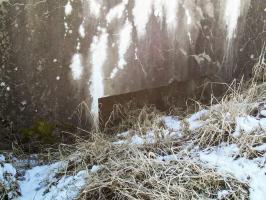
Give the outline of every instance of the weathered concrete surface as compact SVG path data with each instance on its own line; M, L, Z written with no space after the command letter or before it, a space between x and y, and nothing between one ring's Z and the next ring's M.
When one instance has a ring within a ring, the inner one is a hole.
M174 18L169 17L170 10L161 13L156 11L154 6L149 11L149 6L142 12L148 12L140 22L137 16L144 13L134 14L137 1L133 0L126 1L121 16L115 16L114 19L108 21L107 16L111 9L120 4L122 0L89 0L85 1L49 0L42 1L36 0L10 0L7 25L4 29L8 31L12 52L8 60L1 62L2 69L0 79L6 86L1 86L1 116L12 123L16 127L29 127L35 120L44 119L61 125L83 121L82 128L90 127L88 120L80 120L88 116L80 112L75 111L83 101L88 103L88 109L94 105L92 99L126 92L166 85L174 80L185 81L195 77L206 77L214 81L229 81L244 74L248 76L260 53L262 44L265 40L265 14L266 2L262 0L241 0L240 12L232 39L228 40L228 25L225 18L227 0L221 1L202 0L198 1L188 0L179 1ZM106 52L102 49L95 53L104 34L107 34ZM77 79L73 77L73 69L77 66L82 67L82 72ZM120 32L125 30L122 35L129 35L129 39L125 38L124 51ZM64 12L68 3L72 8L71 12ZM110 78L115 68L118 68L115 78ZM141 32L142 22L147 18L144 28L144 33ZM100 80L95 82L93 77L100 74ZM81 63L73 62L74 54L79 55L76 60ZM93 2L101 6L90 9ZM119 61L125 61L124 66L119 68ZM131 29L125 29L127 23L132 26ZM100 9L98 14L96 8Z

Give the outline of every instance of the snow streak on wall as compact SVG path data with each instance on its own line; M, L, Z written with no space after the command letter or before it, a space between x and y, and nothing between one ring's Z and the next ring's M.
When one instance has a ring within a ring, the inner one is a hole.
M91 84L90 91L92 98L91 109L91 113L93 114L95 126L96 125L98 124L98 98L103 97L104 95L103 73L103 68L104 64L107 60L107 52L108 34L107 34L105 29L101 29L100 32L101 32L99 36L94 36L93 41L91 45L91 49L90 56L89 56L92 68L91 79Z
M219 2L215 2L208 0L193 1L191 0L85 0L83 3L83 20L77 30L79 34L77 49L77 53L73 55L71 67L72 73L73 80L80 80L85 67L90 71L89 90L92 97L91 106L91 111L97 119L98 107L98 98L108 95L117 94L134 90L164 85L173 80L185 80L189 78L191 63L196 63L199 67L199 74L207 74L211 71L216 71L222 67L223 59L219 60L215 54L224 46L224 51L225 58L228 46L232 45L239 26L239 18L245 14L245 10L249 7L249 0L223 0ZM71 17L73 10L73 0L69 0L65 6L65 17ZM218 29L223 27L219 34L221 34L223 39L222 46L215 41L214 29ZM65 23L66 34L71 34L72 30L69 29L69 25ZM87 44L87 49L80 49L81 44ZM213 69L206 68L205 62L209 62L208 66Z
M233 0L235 1L229 0L225 0L224 11L224 21L226 28L226 39L225 44L226 42L226 47L224 55L224 64L227 69L226 68L227 73L231 73L235 70L235 66L233 66L234 55L233 52L235 47L234 44L235 40L237 37L237 31L239 19L243 14L250 4L250 0L243 0L245 1L237 0Z

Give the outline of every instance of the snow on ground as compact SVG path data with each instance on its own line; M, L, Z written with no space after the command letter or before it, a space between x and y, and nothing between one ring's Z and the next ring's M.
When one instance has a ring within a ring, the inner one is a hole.
M191 151L187 150L190 156L185 158L181 154L173 155L155 156L158 160L167 162L169 161L183 159L190 159L208 168L216 170L219 174L225 177L233 177L239 181L248 185L250 193L249 200L266 200L266 143L253 147L254 150L265 153L263 156L251 159L240 157L240 150L237 144L225 144L203 150L196 147ZM79 194L81 189L85 186L88 175L95 173L101 170L101 166L93 166L88 174L86 170L78 172L72 175L62 174L67 166L67 162L59 162L49 165L37 166L25 171L25 175L19 178L18 184L21 196L16 198L10 198L17 200L74 200ZM116 145L129 144L133 145L154 144L159 140L168 139L172 140L181 138L185 133L185 123L187 123L189 131L194 132L198 128L204 126L204 117L208 114L209 110L203 110L183 120L173 116L164 116L159 120L165 125L159 131L149 130L143 135L131 130L116 135L120 139L112 143ZM235 130L232 135L239 137L243 134L253 134L255 130L259 134L265 134L266 126L266 119L262 110L260 113L262 117L240 116L235 118ZM0 183L7 188L11 188L15 185L17 172L15 168L10 164L6 163L4 156L0 155ZM220 200L228 195L231 191L220 191L218 195ZM184 144L184 151L189 145L188 144ZM11 197L16 193L10 193L9 196ZM59 178L57 172L61 172ZM8 174L9 179L8 180L6 174Z
M69 200L74 199L78 195L80 190L85 184L86 172L82 171L73 176L69 176L65 175L57 181L56 177L57 173L65 168L67 164L66 162L60 162L50 165L38 166L26 171L22 181L19 181L21 192L21 197L17 198L17 200L31 200L35 199L42 200Z
M192 131L193 131L204 126L204 121L201 120L201 118L202 118L206 115L207 115L209 111L204 109L205 110L202 110L192 115L190 118L186 119L186 120L189 125L189 130Z
M13 199L17 194L17 190L16 177L15 179L16 174L16 170L11 164L7 163L5 163L5 157L2 155L0 155L0 199L2 199L3 198L1 193L3 193L3 187L6 191L9 199Z
M43 197L44 200L70 200L74 199L79 195L80 191L84 186L86 182L85 179L87 175L87 172L84 170L79 172L74 176L65 176L59 180L59 181L56 186L52 186L48 193L44 194Z
M240 181L248 184L250 188L250 200L266 200L266 168L265 164L266 160L266 157L257 158L253 160L251 160L244 158L240 158L236 159L235 157L240 149L235 145L230 145L228 146L222 146L218 147L213 150L199 153L200 160L206 163L206 167L207 166L211 168L215 168L219 173L225 176L229 175L234 177Z
M253 149L262 153L265 153L264 156L253 159L248 159L244 157L239 157L240 153L239 147L235 144L220 144L220 146L211 148L206 150L200 150L197 146L190 152L195 162L201 163L204 166L215 170L224 177L234 177L240 182L248 184L250 193L249 200L266 200L266 143L255 147ZM235 137L239 137L243 134L253 134L255 130L260 134L265 134L266 128L266 120L263 109L260 113L262 117L254 117L250 116L238 117L235 120L235 130L233 134ZM147 143L155 143L155 136L153 131L149 131L145 136L140 136L136 133L130 138L129 131L117 135L120 137L128 138L130 139L117 141L113 144L122 144L127 143L135 145L141 145ZM164 116L162 120L165 126L165 130L162 130L164 136L163 138L171 133L177 133L181 138L184 127L178 117ZM209 110L202 110L183 120L189 125L189 130L193 132L204 125L204 117L208 114ZM179 154L175 155L157 156L157 160L166 162L185 158L181 158ZM231 191L220 191L218 195L219 199L225 198Z
M260 120L260 125L263 130L266 131L266 118L264 118Z
M65 6L65 15L67 16L71 15L73 9L71 4L69 0L68 2Z
M61 169L65 167L65 163L57 163L55 164L42 166L38 166L26 171L22 181L19 181L20 188L21 190L21 195L23 195L16 200L23 200L30 199L28 200L35 199L44 199L43 195L47 188L48 184L53 182L56 181L55 176L57 172Z
M237 117L236 122L236 127L235 131L233 135L236 137L238 137L240 136L242 132L246 134L249 134L256 130L260 128L260 120L258 120L254 117L248 116L244 116L246 117Z
M168 138L169 139L177 139L181 137L182 137L182 126L181 121L177 118L179 117L169 116L162 116L161 120L165 126L165 129L160 130L160 134L156 134L154 130L150 130L146 132L147 133L141 136L135 131L128 131L121 133L117 134L118 139L119 138L123 138L123 140L119 140L112 143L118 145L126 144L139 145L148 144L152 144L156 143L156 141ZM135 134L130 134L133 133Z
M165 116L163 117L162 118L162 119L164 123L167 128L172 130L174 132L178 132L182 130L182 126L181 123L177 117L169 116Z
M249 187L250 194L249 197L250 200L266 200L266 156L250 160L242 157L236 158L239 153L239 148L235 145L229 145L223 144L218 147L211 149L203 151L195 151L193 155L194 161L201 164L206 167L211 169L215 169L219 174L225 177L232 177L236 178L239 182L247 184ZM166 162L184 159L177 155L169 155L165 156L158 156L157 160ZM220 199L230 193L229 191L220 191L218 195ZM260 150L265 150L265 144ZM186 159L192 159L191 157Z
M87 171L83 170L73 175L64 175L65 168L67 167L67 162L58 162L50 165L38 166L32 168L23 172L24 176L19 176L19 174L15 168L11 164L5 163L5 157L2 155L0 155L0 185L3 185L7 191L11 191L8 194L9 199L20 200L70 200L74 199L79 195L80 191L85 185L87 176L88 176ZM97 171L98 167L95 167L94 171ZM63 175L58 175L59 172L63 173ZM16 177L20 177L18 179Z

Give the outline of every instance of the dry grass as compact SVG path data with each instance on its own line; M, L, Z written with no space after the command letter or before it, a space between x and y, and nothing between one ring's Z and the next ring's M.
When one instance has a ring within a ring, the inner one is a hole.
M264 59L261 58L260 62L254 67L254 77L247 84L234 82L228 86L228 90L226 94L219 103L208 107L209 112L203 118L205 125L196 131L182 130L185 134L184 137L174 141L164 140L158 141L154 144L134 145L129 144L119 145L114 145L111 141L117 140L112 136L109 137L102 134L93 134L89 141L81 141L75 146L76 152L70 157L75 158L77 170L86 168L90 169L93 165L97 165L101 166L101 170L96 173L90 173L87 185L82 192L79 198L81 200L108 199L118 199L125 200L138 199L149 200L156 199L160 200L183 199L218 199L218 191L228 190L231 194L222 199L248 199L248 189L246 185L229 176L222 176L213 170L205 168L195 157L191 157L188 148L185 152L184 145L189 141L199 146L204 149L224 143L231 144L237 144L240 148L240 156L253 157L259 156L259 152L256 152L252 147L265 143L266 139L266 134L259 130L255 130L249 134L243 134L239 137L233 136L236 126L236 118L241 116L254 115L257 111L260 104L266 100L266 85L265 81L266 73ZM124 107L117 105L113 113L113 121L117 117L121 118L119 125L112 128L108 127L108 132L117 133L129 130L133 130L140 135L144 135L150 130L156 132L160 132L165 128L160 119L163 114L152 107L145 107L142 109L132 109L132 104ZM175 155L177 158L171 161L159 160L157 156L164 156L167 155ZM215 98L213 102L218 102ZM202 107L199 103L198 107Z
M76 146L77 150L71 157L76 159L75 171L86 168L89 170L93 165L97 165L101 166L101 170L97 173L90 173L87 185L83 190L79 198L80 200L127 199L125 200L138 199L148 200L151 199L165 200L176 199L216 199L219 191L227 190L231 192L225 199L248 199L248 190L247 186L231 177L223 177L214 171L206 168L201 165L196 158L192 158L182 147L182 141L168 142L170 141L164 141L154 144L139 145L139 146L127 144L121 145L115 145L110 142L110 138L106 138L103 134L95 134L90 141L81 142ZM158 156L165 156L167 155L176 155L176 159L169 161L163 159L159 161Z
M163 113L159 111L153 106L145 106L142 108L136 108L132 102L130 102L124 106L120 105L115 105L114 108L112 115L112 121L119 120L119 123L115 123L115 125L110 127L111 126L107 126L105 132L112 133L117 133L129 130L130 129L134 130L140 133L141 134L145 134L148 130L152 129L153 130L157 130L161 128L163 124L160 123L160 118L163 114ZM109 123L112 124L111 120Z
M250 115L256 116L260 105L266 102L266 84L265 80L266 74L266 64L262 56L260 62L254 67L253 78L249 82L244 84L242 80L240 83L233 82L228 88L228 91L222 99L219 104L208 106L209 113L202 119L206 124L192 134L190 132L191 139L202 148L206 148L218 145L222 143L237 144L240 148L241 153L248 157L257 157L260 153L253 150L253 147L266 142L266 134L261 130L255 130L249 134L243 134L239 137L234 137L233 134L236 128L236 117L244 117Z
M177 159L173 161L160 161L154 157L155 153L145 151L134 146L111 146L111 150L107 152L103 152L106 158L106 160L101 159L101 156L96 158L101 162L102 168L100 172L91 175L88 181L88 184L79 199L141 199L145 200L152 199L217 199L218 191L229 190L231 194L226 199L247 199L248 195L247 188L244 183L240 183L230 177L224 178L220 176L215 172L201 166L191 159L183 152L179 152L179 155L183 154L182 157L187 159Z

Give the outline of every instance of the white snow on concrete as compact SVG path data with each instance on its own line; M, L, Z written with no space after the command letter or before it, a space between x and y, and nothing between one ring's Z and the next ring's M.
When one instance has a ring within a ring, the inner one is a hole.
M177 15L179 4L179 0L170 1L168 0L153 0L153 9L154 13L153 14L158 18L160 23L162 23L165 16L165 18L166 22L168 31L172 31L176 30L178 22Z
M234 37L235 32L237 28L238 20L240 16L241 12L241 0L226 0L225 3L225 12L224 17L227 28L227 37L229 41Z
M82 64L82 55L78 53L77 53L73 55L72 60L70 67L72 72L72 76L74 80L80 80L83 72L83 68L84 68Z
M71 15L73 9L70 1L68 1L68 2L65 6L65 15L67 16Z
M115 78L115 77L119 70L125 69L123 68L127 65L126 58L126 54L132 42L132 33L133 27L131 22L127 21L126 22L124 26L120 32L119 35L120 41L119 39L119 44L118 49L119 57L118 66L115 68L113 70L110 76L111 79Z
M108 24L112 22L112 21L116 19L120 19L123 15L127 4L128 4L128 0L123 0L121 3L110 9L106 16L106 20Z
M84 24L84 22L80 25L79 30L79 35L83 38L84 38L86 34Z
M100 5L99 1L95 0L89 0L89 9L90 15L96 17L94 18L99 18L101 13L101 3Z
M153 3L154 15L158 18L160 23L164 22L163 21L164 15L164 7L163 7L165 0L155 0Z
M190 11L187 9L185 9L185 11L187 19L187 24L188 26L192 24L192 18L190 14Z
M146 1L140 0L135 0L135 4L133 9L134 23L136 27L138 36L138 38L142 38L145 34L146 32L146 28L148 21L149 23L150 15L152 14L152 10L153 0L144 0Z
M168 31L175 31L177 27L178 22L177 21L177 12L179 5L179 0L175 0L169 1L170 0L166 0L164 1L165 11L167 27Z
M90 60L92 68L91 76L90 81L91 79L90 93L92 97L91 110L91 112L94 117L94 123L97 128L98 124L98 119L99 115L98 110L98 99L104 96L104 92L103 73L103 67L107 59L108 53L107 55L108 41L108 33L106 33L106 29L101 29L101 34L98 36L94 36L93 41L91 45L90 52Z

